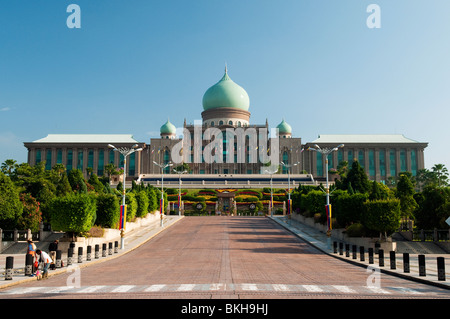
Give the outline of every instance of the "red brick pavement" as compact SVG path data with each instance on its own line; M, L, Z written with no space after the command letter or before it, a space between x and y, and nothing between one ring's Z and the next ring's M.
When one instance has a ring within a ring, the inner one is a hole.
M23 297L68 298L267 298L425 298L448 298L448 291L423 285L381 273L381 293L365 289L369 274L366 269L352 265L322 253L285 230L268 218L248 217L187 217L164 231L145 244L119 258L82 268L80 275L82 289L91 287L92 294L62 292L44 295L43 291L19 296ZM23 289L27 287L65 287L68 275L51 276L48 280L25 283L12 289ZM404 294L405 289L413 289L415 293ZM9 294L8 298L19 295ZM393 289L400 286L403 290ZM123 293L111 293L112 290Z

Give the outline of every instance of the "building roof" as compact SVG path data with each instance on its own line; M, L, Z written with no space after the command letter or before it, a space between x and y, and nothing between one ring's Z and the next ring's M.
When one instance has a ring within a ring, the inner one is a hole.
M292 129L290 125L283 119L282 122L276 127L279 129L279 133L281 134L286 133L292 133Z
M31 143L138 143L131 134L48 134L47 137L37 140L36 140Z
M339 143L337 144L345 143L343 144L350 143L422 143L408 138L401 134L396 134L374 135L360 135L354 134L356 135L319 135L318 139L311 142L312 143Z
M221 80L214 85L209 88L205 93L202 101L203 107L205 111L207 110L226 107L229 108L235 108L243 110L248 111L250 102L249 97L247 93L242 87L237 84L228 76L227 69L225 69L225 73Z
M165 124L161 126L160 131L161 134L175 134L176 132L176 128L168 119L166 123Z

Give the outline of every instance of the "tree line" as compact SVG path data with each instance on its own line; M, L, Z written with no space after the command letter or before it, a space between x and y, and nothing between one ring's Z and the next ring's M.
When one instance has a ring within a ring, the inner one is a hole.
M44 161L33 166L26 163L19 164L14 160L7 160L1 165L0 180L0 229L29 229L37 231L41 222L49 223L53 230L79 234L87 233L94 225L107 228L116 228L119 222L120 206L122 202L122 183L120 182L116 189L110 187L109 177L99 177L91 172L88 179L84 178L82 171L76 169L67 171L63 164L56 164L51 170L46 170ZM133 181L133 187L127 190L126 198L127 212L127 221L131 221L137 217L144 217L149 213L159 210L161 191L153 186L136 185Z
M385 183L370 181L367 175L356 159L349 169L348 162L341 162L335 173L337 177L331 191L330 202L332 206L332 218L333 228L345 228L349 236L376 236L380 234L387 236L400 229L402 223L412 221L417 229L448 229L449 225L445 221L450 215L450 188L447 168L442 164L437 164L430 170L426 169L420 170L415 177L409 172L400 172L397 177L391 178ZM292 194L294 210L303 215L314 218L317 222L325 223L327 218L324 207L326 202L323 187L299 186Z

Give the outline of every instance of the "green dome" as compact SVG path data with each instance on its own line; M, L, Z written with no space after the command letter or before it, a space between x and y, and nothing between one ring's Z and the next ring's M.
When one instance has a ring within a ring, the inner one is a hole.
M161 126L160 131L161 134L175 134L176 132L176 128L168 119L167 122L163 125Z
M206 91L203 97L203 108L205 111L208 110L225 107L241 109L242 110L248 111L250 102L249 97L246 91L240 86L230 79L227 73L227 69L225 69L225 73L221 80Z
M277 127L279 131L279 134L288 133L290 134L292 131L292 129L290 125L283 119L282 121Z

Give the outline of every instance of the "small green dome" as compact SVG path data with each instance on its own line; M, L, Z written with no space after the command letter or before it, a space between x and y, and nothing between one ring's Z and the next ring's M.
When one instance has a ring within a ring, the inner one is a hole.
M161 134L175 134L176 132L176 128L168 119L167 122L163 125L161 126L160 131Z
M282 121L277 127L279 131L279 134L283 134L287 133L291 134L292 133L292 129L290 125L283 119Z
M225 69L225 73L221 80L217 83L209 88L205 93L203 97L203 108L205 111L207 110L225 107L235 108L243 110L248 111L250 102L249 97L246 91L240 86L230 79L227 73L227 69Z

